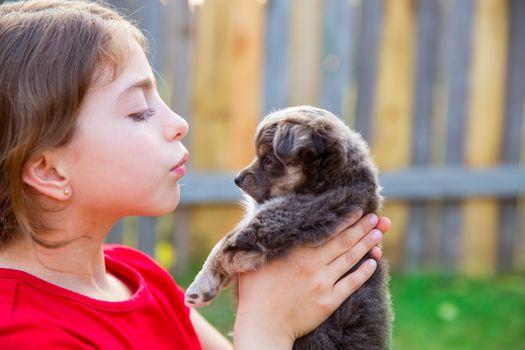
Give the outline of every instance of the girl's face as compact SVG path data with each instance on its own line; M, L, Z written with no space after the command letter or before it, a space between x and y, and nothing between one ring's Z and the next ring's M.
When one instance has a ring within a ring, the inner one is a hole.
M188 153L181 141L188 131L188 126L185 120L176 114L162 101L157 92L153 73L142 49L134 41L131 45L129 60L119 76L108 83L108 79L91 87L84 100L80 110L77 132L72 141L61 150L63 163L67 170L71 192L71 204L79 207L82 213L92 213L101 218L108 215L115 218L131 215L161 215L174 210L179 200L179 189L177 181L185 174L184 162L188 159Z

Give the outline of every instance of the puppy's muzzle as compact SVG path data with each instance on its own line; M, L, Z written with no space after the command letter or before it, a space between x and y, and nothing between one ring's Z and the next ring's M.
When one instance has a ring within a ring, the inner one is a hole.
M240 172L235 178L234 180L235 184L240 188L245 178L246 174L244 172Z

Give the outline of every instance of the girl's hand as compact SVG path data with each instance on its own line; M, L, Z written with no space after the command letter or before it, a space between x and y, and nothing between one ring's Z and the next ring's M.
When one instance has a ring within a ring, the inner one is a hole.
M363 214L359 213L350 219L336 236L318 248L300 247L293 250L287 258L274 261L254 272L239 274L239 300L237 316L234 329L234 348L239 349L292 349L294 340L313 330L331 315L341 303L345 300L369 278L376 269L376 262L371 259L362 264L356 271L340 280L338 280L370 250L375 259L381 259L381 250L376 246L381 242L382 234L390 228L390 221L386 218L370 214L358 219Z

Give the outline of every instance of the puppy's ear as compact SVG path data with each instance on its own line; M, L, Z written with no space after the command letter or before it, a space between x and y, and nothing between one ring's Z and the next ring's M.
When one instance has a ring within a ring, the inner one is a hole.
M314 157L323 151L324 145L321 135L315 132L314 128L305 125L293 123L282 123L278 125L273 141L274 152L278 159L286 165L295 165L309 158Z

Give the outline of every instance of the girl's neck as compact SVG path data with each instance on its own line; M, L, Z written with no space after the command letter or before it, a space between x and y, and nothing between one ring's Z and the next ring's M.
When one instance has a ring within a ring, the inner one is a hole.
M97 299L111 301L123 300L129 298L131 294L125 284L117 279L106 271L103 250L103 237L98 239L91 236L83 236L63 246L52 248L46 248L33 241L29 237L25 237L5 247L0 250L0 267L21 270L48 282L84 295Z

